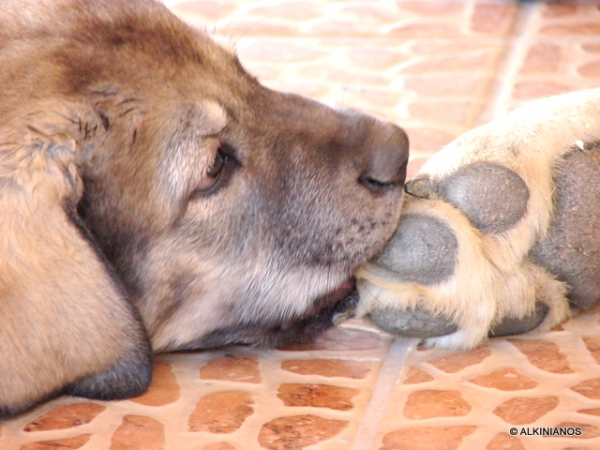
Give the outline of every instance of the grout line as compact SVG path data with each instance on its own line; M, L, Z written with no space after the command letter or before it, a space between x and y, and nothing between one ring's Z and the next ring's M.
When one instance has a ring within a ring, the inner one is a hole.
M397 338L392 343L388 353L382 365L375 384L371 398L364 412L362 420L355 437L350 450L366 450L374 448L381 420L386 410L387 405L395 386L398 377L404 364L404 361L409 350L417 340L413 339Z
M506 101L511 98L514 85L514 81L524 57L527 48L526 44L529 38L531 25L538 6L536 2L521 2L519 5L519 11L511 34L507 40L505 48L502 55L499 60L496 72L491 83L483 106L475 122L475 126L481 125L490 121L506 113L502 108Z

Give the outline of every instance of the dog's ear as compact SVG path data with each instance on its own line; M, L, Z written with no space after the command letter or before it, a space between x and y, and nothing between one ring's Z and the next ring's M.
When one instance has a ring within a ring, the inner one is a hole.
M95 245L92 237L77 216L76 207L83 190L78 168L78 160L86 139L102 128L101 119L90 113L82 113L78 106L64 105L57 110L56 103L52 108L21 116L19 123L0 124L0 419L18 414L59 393L66 393L100 399L126 398L141 394L150 383L152 367L150 344L139 315L129 302L121 285Z

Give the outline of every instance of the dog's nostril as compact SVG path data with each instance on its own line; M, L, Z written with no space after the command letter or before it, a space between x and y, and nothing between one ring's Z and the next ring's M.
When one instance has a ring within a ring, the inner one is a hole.
M381 193L388 190L393 188L402 187L404 183L406 170L403 175L401 174L395 179L388 181L383 181L379 180L367 175L364 175L359 178L359 183L368 189L375 193Z
M377 122L371 132L370 144L366 150L368 156L366 162L366 170L362 173L358 179L359 183L374 193L382 193L391 189L401 188L404 184L406 175L408 156L408 138L405 132L400 128L394 125Z
M377 180L370 177L366 177L360 180L363 184L371 186L373 188L378 189L382 189L387 187L391 185L391 183L388 183Z

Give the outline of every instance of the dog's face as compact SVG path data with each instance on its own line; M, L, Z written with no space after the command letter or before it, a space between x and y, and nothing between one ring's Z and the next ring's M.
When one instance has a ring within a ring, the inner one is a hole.
M137 24L137 30L86 23L86 29L75 29L69 39L69 57L62 62L66 67L63 85L72 87L68 95L89 95L106 128L92 143L83 168L85 195L79 211L101 247L117 271L144 318L156 350L215 345L238 341L252 343L267 341L267 330L313 313L314 302L346 281L354 269L382 247L397 223L407 158L407 139L401 129L355 112L336 111L301 97L274 92L262 86L242 68L234 53L196 32L167 16L153 22L138 17L140 9L125 10L115 19ZM99 42L93 53L89 51L91 38Z
M263 329L305 315L319 296L323 296L348 279L353 270L384 244L396 224L406 160L405 137L400 130L355 113L339 113L304 99L267 90L245 74L227 52L220 53L229 63L212 91L205 88L208 76L201 67L186 87L194 86L184 97L171 101L143 99L139 108L148 108L135 126L136 140L126 150L137 157L119 158L123 151L122 136L132 136L133 129L108 129L108 141L115 138L116 144L107 146L113 154L93 155L86 173L83 216L121 276L145 319L156 349L211 345L241 340L261 342ZM202 343L203 336L223 328L234 328L227 335ZM239 335L240 325L256 326L251 336Z
M146 110L136 126L136 140L127 151L144 154L142 158L119 158L114 154L92 156L86 175L83 216L126 284L148 326L156 349L212 345L234 341L261 342L265 329L305 315L319 298L346 281L354 269L384 244L397 223L406 159L406 139L399 129L356 113L337 112L302 98L269 91L247 76L228 52L215 48L228 63L221 73L208 75L201 69L185 83L185 96L166 105L159 98L140 101ZM104 145L101 151L122 152L121 136L132 136L132 129L115 128L116 145ZM254 326L252 335L240 334L241 325ZM219 338L202 341L206 335L219 330ZM206 78L214 83L213 90L206 89Z
M0 343L0 417L22 411L49 396L60 392L105 399L137 395L150 383L150 339L153 350L197 348L233 343L280 345L315 333L330 325L335 305L344 295L353 270L381 249L395 228L399 215L408 154L406 135L400 128L354 112L337 111L303 98L271 91L261 85L244 70L234 53L177 20L162 4L144 0L5 0L0 6L0 206L11 215L0 217Z

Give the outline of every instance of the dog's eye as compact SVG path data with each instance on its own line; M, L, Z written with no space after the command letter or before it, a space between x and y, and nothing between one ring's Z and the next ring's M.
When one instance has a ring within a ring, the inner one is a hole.
M229 178L233 169L236 164L236 160L229 154L227 146L222 146L217 152L214 160L206 172L199 181L190 195L190 200L209 195L217 191Z
M200 182L196 187L196 190L200 191L204 191L208 190L214 186L218 181L229 158L227 155L223 154L221 150L219 150L214 161L208 169L205 175Z

